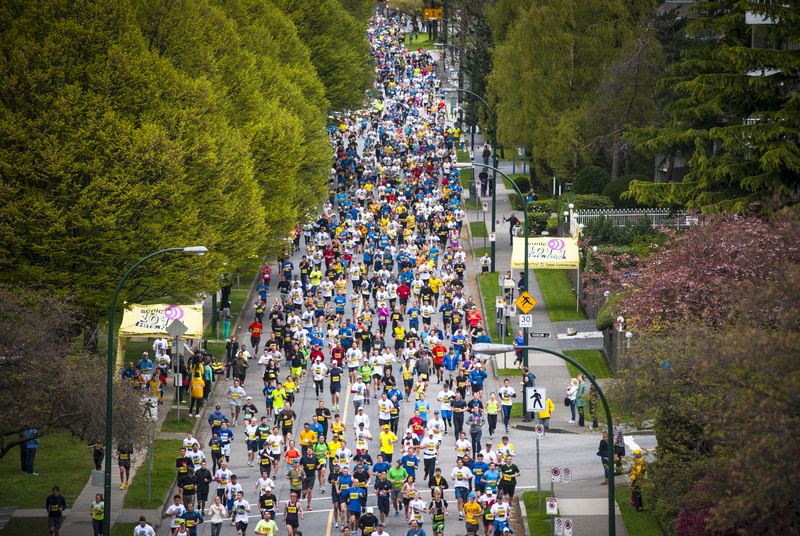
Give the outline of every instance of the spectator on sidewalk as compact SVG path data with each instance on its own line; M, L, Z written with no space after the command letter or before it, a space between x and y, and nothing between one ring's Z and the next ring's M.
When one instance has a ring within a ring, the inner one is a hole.
M551 416L555 408L554 404L550 398L547 398L545 406L545 410L539 412L539 418L541 423L545 429L549 429L549 425Z

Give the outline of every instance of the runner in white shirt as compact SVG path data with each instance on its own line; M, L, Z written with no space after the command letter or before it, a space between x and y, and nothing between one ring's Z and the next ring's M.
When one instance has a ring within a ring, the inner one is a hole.
M359 426L362 422L367 430L370 426L370 421L369 416L365 414L363 405L358 408L357 413L354 418L353 430L357 430Z
M169 506L164 514L173 516L170 525L172 529L178 528L180 525L180 519L185 511L186 513L186 509L182 504L178 495L174 496L174 503Z
M226 499L224 493L226 489L231 477L233 473L227 467L227 463L222 460L220 468L215 472L214 479L217 483L217 494L223 501L224 504Z
M354 340L352 347L346 350L346 359L349 372L349 378L351 383L355 381L358 375L357 372L360 366L363 355L362 351L356 347L356 343Z
M434 438L438 441L442 442L444 431L446 427L445 423L441 418L439 410L435 410L434 414L434 418L427 423L428 427L433 431Z
M147 524L144 516L140 516L140 521L138 525L136 525L133 532L134 536L156 536L155 530L148 524Z
M342 446L334 453L334 457L335 463L341 468L348 467L350 462L352 458L352 452L346 446L346 441L342 440L341 442Z
M187 432L187 437L183 439L183 445L187 450L187 452L192 450L194 444L198 444L198 446L200 445L199 441L195 438L193 437L193 433L191 432Z
M268 363L273 360L271 353L268 349L265 349L263 355L259 358L258 365L261 365L261 369L262 377Z
M466 502L469 488L470 481L473 477L473 475L469 468L463 466L463 461L460 457L457 461L457 465L451 472L451 479L454 483L454 488L456 488L456 497L458 501L459 516L459 520L463 520L463 504Z
M364 403L366 395L366 386L363 382L359 377L356 381L351 388L352 398L353 404L357 412Z
M487 443L483 450L479 451L479 454L483 454L484 462L487 464L493 463L497 464L497 456L495 452L491 449L492 443Z
M424 472L424 479L426 480L431 477L432 473L435 472L435 465L438 458L440 443L434 436L432 430L428 429L420 444L420 451L422 452Z
M363 423L359 423L358 429L355 431L356 451L357 453L364 454L369 451L369 443L373 438L372 434L366 427Z
M415 491L413 500L409 502L408 506L409 510L409 520L416 520L421 526L424 522L424 512L427 511L427 506L425 502L421 500L419 492Z
M264 475L267 471L262 471L262 476L258 480L255 486L254 493L259 497L266 494L266 490L275 490L275 484L273 480L267 475L265 479Z
M333 293L334 283L330 281L327 277L326 280L320 283L320 287L322 297L326 299L326 301L330 301L332 297Z
M471 446L472 444L470 440L466 438L466 433L462 431L459 438L455 441L455 451L456 449L458 459L463 458L464 455L471 454Z
M237 532L240 531L244 534L244 530L249 522L248 514L250 511L250 505L248 501L243 498L243 492L237 492L237 499L233 502L234 522L237 526Z

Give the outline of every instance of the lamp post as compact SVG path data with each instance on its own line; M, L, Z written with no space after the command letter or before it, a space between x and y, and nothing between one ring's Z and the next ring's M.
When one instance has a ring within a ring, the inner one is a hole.
M497 142L496 135L497 131L496 118L490 106L485 100L475 93L471 91L463 89L445 89L444 92L461 92L469 94L481 101L486 107L490 114L493 125L493 137L492 142L493 162L492 171L493 169L492 180L492 213L491 230L495 233L496 203L496 185L497 163ZM491 271L495 273L496 242L491 242ZM489 166L481 166L484 167L491 167Z
M522 203L524 220L523 232L524 234L524 261L523 284L526 292L528 288L529 264L528 252L529 230L528 218L529 218L527 203L520 189L514 181L506 174L494 167L481 165L480 167L487 167L493 171L498 173L507 178L515 190L519 195ZM523 330L524 341L522 345L527 346L529 342L529 328L525 327ZM528 353L526 349L523 349L523 360L524 366L528 366ZM479 165L472 162L470 167L479 167Z
M588 379L597 391L604 408L607 420L608 432L613 431L613 423L609 405L602 389L592 375L580 364L571 358L558 351L546 348L534 346L527 346L523 349L538 351L550 354L558 357L570 363L577 368L583 373L584 377ZM613 467L609 468L608 502L609 520L608 519L609 536L615 536L615 498L614 475ZM478 343L473 346L473 351L477 354L495 355L512 351L521 348L510 345L505 345L489 343ZM608 441L608 455L609 463L613 463L614 458L613 447L613 441Z
M113 382L115 366L113 355L114 327L114 315L118 296L125 281L137 267L152 258L165 253L178 251L195 254L202 257L208 250L205 246L193 246L191 247L181 247L164 249L150 254L137 261L125 274L119 282L113 296L109 313L108 334L107 379L106 435L105 442L106 453L105 460L104 489L104 501L107 506L105 512L103 524L105 534L111 534L111 522L110 518L111 502L111 475L112 471L111 450L113 439Z

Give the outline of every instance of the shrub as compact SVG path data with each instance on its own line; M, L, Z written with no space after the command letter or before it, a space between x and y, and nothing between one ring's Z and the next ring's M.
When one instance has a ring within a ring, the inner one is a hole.
M596 329L601 332L606 329L612 327L617 315L612 314L612 309L615 309L615 305L620 299L621 295L617 294L613 294L607 299L598 312L596 320Z
M542 231L547 230L549 226L549 214L541 212L537 212L533 213L529 213L528 218L529 235L541 235Z
M521 175L523 176L513 176L511 177L514 182L523 194L527 194L531 189L530 181L527 176Z
M610 174L600 167L594 166L588 166L581 169L575 178L573 185L573 191L578 195L595 194L600 195L606 186L611 182L611 178Z
M654 242L660 245L664 243L664 234L652 227L649 218L643 217L634 223L629 222L621 227L616 226L611 219L603 217L585 223L582 234L583 238L591 238L591 245L600 247L609 246L632 246L639 256L649 256L650 244Z
M609 198L596 194L588 194L586 195L576 195L574 202L574 210L603 209L614 209L614 204Z
M624 192L628 191L630 182L634 180L652 182L646 175L636 174L621 176L609 182L603 190L602 195L607 197L612 200L616 208L642 208L646 205L641 205L632 198L622 198L621 196Z
M536 201L528 203L528 213L537 213L539 212L548 214L552 213L552 203L548 201Z

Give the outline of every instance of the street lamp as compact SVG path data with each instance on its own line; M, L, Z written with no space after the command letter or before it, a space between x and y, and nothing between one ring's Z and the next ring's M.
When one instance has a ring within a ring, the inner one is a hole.
M461 92L469 94L481 101L486 107L490 114L493 125L493 165L491 168L493 170L492 179L492 220L491 222L492 232L495 232L496 204L496 190L497 158L497 140L496 138L497 128L495 116L490 106L485 100L475 93L471 91L463 89L453 89L449 88L442 91L447 92ZM495 273L496 242L491 242L491 271ZM484 167L491 167L489 166L481 166Z
M507 178L517 193L519 194L523 209L524 223L523 227L524 239L524 252L523 285L526 292L528 288L529 264L528 251L529 229L528 218L529 218L527 202L518 185L504 173L495 167L478 165L473 161L469 167L486 167L502 175ZM523 343L526 347L529 341L528 328L523 328L524 341ZM523 360L524 366L528 366L528 354L526 349L523 353ZM497 239L491 244L494 245Z
M488 343L478 343L473 346L473 351L477 354L494 355L513 351L516 349L521 349L538 351L550 354L558 357L570 363L577 368L583 373L584 377L588 379L597 391L604 408L606 414L608 430L610 433L613 429L613 423L609 405L602 389L593 376L580 364L571 358L560 352L550 349L536 346L516 347L512 345L507 345ZM616 534L615 527L615 498L614 475L613 467L609 467L609 483L608 487L609 491L608 502L609 518L608 523L609 529L608 536L613 536ZM613 463L614 458L613 445L613 441L608 441L608 454L609 464Z
M108 334L107 379L106 433L105 444L106 449L104 483L104 497L106 508L103 524L105 535L111 534L111 519L110 515L111 503L111 474L112 470L111 453L111 447L113 440L113 382L115 366L113 356L114 324L114 315L118 296L125 281L137 267L152 258L168 252L185 252L202 256L209 251L205 246L190 246L164 249L150 254L136 262L125 274L119 282L113 296L109 313Z

